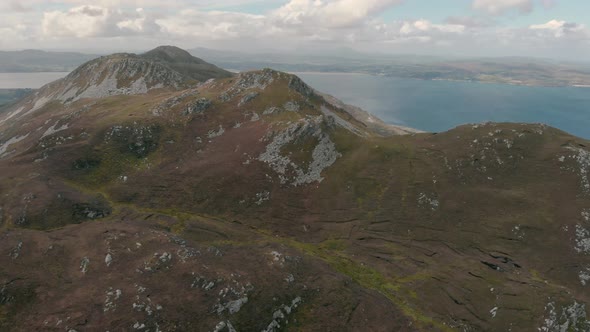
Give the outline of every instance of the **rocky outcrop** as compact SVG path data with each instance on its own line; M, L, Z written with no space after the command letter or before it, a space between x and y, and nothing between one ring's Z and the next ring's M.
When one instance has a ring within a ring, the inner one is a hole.
M170 88L177 89L187 80L179 73L171 70L160 64L143 59L134 55L122 54L100 58L82 66L70 74L60 82L62 87L53 93L52 99L56 99L67 103L76 101L85 98L102 98L115 95L127 95L144 94L153 89L162 88Z
M321 175L322 171L334 164L341 155L327 133L322 130L323 117L320 116L314 119L304 119L297 123L291 125L281 132L273 137L270 142L266 147L266 151L259 156L258 160L268 164L277 174L282 184L289 183L294 186L298 186L315 182L320 182L324 179ZM315 138L317 142L311 154L311 158L307 165L294 162L282 150L285 146L289 144L305 138Z
M244 92L254 90L263 90L272 83L275 79L280 77L283 74L270 69L263 69L265 70L239 73L231 87L220 95L219 99L224 102L227 102L231 100L236 96Z
M296 76L291 76L288 86L290 89L294 90L299 93L303 96L307 98L312 97L315 93L315 91L298 77Z

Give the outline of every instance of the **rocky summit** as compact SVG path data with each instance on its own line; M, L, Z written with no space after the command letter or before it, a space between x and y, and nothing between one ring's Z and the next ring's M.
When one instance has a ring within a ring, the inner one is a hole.
M388 125L371 115L314 90L295 76L267 69L233 75L169 46L140 55L117 54L87 62L64 79L47 85L0 114L0 331L565 331L590 332L590 142L541 124L492 123L465 125L437 135Z

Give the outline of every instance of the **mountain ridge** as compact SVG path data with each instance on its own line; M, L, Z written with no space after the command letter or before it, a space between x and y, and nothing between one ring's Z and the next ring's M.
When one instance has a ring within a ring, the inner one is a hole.
M8 119L14 116L32 113L46 105L49 101L57 100L67 104L85 98L100 98L118 95L128 95L145 94L154 89L168 89L177 90L197 82L220 77L230 77L232 74L202 60L183 53L178 54L177 50L170 47L162 47L142 55L137 55L129 53L119 53L90 60L74 70L62 79L50 83L42 87L29 97L20 103L20 107L11 112ZM175 52L170 56L162 57L160 52ZM177 62L177 58L183 62ZM173 64L176 60L177 64Z
M375 117L315 91L294 75L266 69L167 89L153 89L141 94L118 94L65 102L53 99L30 113L0 113L0 262L0 304L0 329L153 330L275 331L286 330L463 331L497 330L588 331L590 240L590 142L541 124L493 123L463 125L443 133L417 133L398 128L386 131Z

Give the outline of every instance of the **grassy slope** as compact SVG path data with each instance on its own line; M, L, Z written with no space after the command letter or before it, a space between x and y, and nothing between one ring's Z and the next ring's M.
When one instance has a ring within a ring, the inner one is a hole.
M425 134L388 138L362 138L342 129L331 129L329 133L343 157L323 174L325 180L319 185L295 188L277 184L270 170L260 162L244 165L244 154L255 157L263 151L266 145L259 140L270 130L278 130L306 114L317 114L313 108L304 109L301 114L283 113L264 116L262 121L250 122L251 114L293 100L303 102L302 98L277 82L246 106L236 107L239 97L224 104L215 97L232 83L226 82L217 86L206 88L188 100L204 97L213 99L213 106L202 115L186 116L180 104L159 118L153 118L150 108L167 98L167 93L154 93L149 97L114 97L100 101L91 112L74 121L73 128L90 128L89 137L56 149L46 163L51 178L65 181L65 186L91 196L99 194L109 202L115 219L130 209L166 215L176 221L169 229L188 237L196 235L190 230L208 220L235 221L248 226L260 241L282 244L323 261L361 286L382 293L423 330L468 326L480 330L530 329L542 323L548 296L564 303L572 300L568 292L576 294L577 301L587 301L572 265L579 264L581 258L573 254L570 234L561 230L566 226L573 227L587 198L580 194L579 181L575 173L565 171L556 159L566 153L562 144L588 144L559 131L532 125L495 124L474 128L467 126L437 135ZM123 131L122 139L105 141L104 137L114 124L140 130L158 125L157 146L146 155L138 155L123 142L138 142L133 130ZM308 163L314 139L285 146L283 151L302 164ZM71 164L82 158L101 160L97 166L73 171ZM271 199L260 206L253 203L255 196L264 189L271 193ZM205 134L220 125L227 131L221 137L208 140ZM238 235L227 244L237 246L251 238ZM493 319L488 311L499 306L498 319ZM24 158L28 160L40 151L33 149ZM523 238L513 232L517 225L524 233ZM496 264L501 270L490 269L485 263ZM232 128L237 121L243 123L241 128ZM120 176L128 176L129 180L123 183ZM576 167L575 162L568 160L569 167ZM197 135L204 143L195 143Z

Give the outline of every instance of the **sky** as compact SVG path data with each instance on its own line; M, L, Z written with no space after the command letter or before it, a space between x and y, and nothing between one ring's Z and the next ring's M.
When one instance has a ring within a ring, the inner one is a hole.
M80 51L90 53L107 53L117 51L142 51L161 45L174 45L188 49L200 47L249 52L302 52L335 53L347 50L369 53L477 56L528 56L574 60L586 60L590 55L590 0L226 0L222 1L204 0L0 0L0 50L36 49Z

